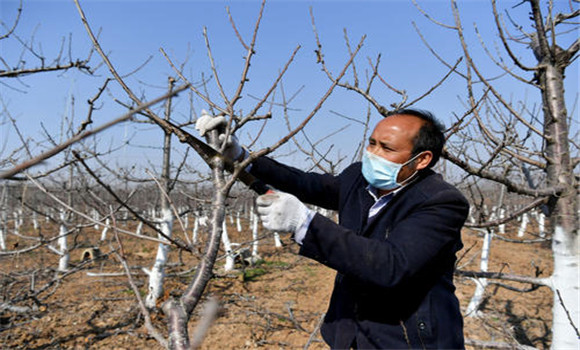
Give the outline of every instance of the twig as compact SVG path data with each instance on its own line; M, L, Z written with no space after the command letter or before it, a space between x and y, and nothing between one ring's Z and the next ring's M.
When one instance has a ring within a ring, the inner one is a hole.
M322 313L315 327L311 333L307 342L302 349L307 350L314 339L316 333L317 333L321 326L324 320L325 314L326 313Z
M124 270L130 285L138 302L140 308L143 315L145 324L148 331L150 335L158 341L163 347L167 348L167 341L161 334L153 325L151 321L151 316L141 296L139 288L136 285L133 280L132 275L126 260L123 245L116 229L117 225L113 214L113 231L117 242L119 246L119 253L116 254Z
M85 169L107 192L113 196L113 197L120 205L128 210L138 219L166 239L177 246L187 251L191 251L191 248L173 239L165 234L148 220L145 219L123 200L122 200L110 186L103 182L101 178L93 172L91 168L87 165L83 158L74 150L73 154L76 159L82 164Z
M472 224L466 223L464 227L473 228L481 228L494 227L505 223L510 221L519 216L523 213L527 212L539 206L548 202L549 198L547 197L544 197L537 199L506 217L497 220L480 223Z
M471 339L465 339L465 344L468 345L474 346L478 348L490 349L495 349L518 350L536 350L535 347L528 346L520 344L507 343L492 341L486 341Z
M577 338L580 338L580 333L571 316L563 301L563 299L560 293L559 289L556 289L556 292L558 296L558 299L560 303L566 314L571 326L574 328Z
M133 110L121 116L92 130L85 131L73 137L50 150L45 152L34 158L28 161L24 162L10 170L0 173L0 179L7 179L59 153L68 147L77 142L90 136L94 135L115 125L131 118L134 114L146 109L153 105L158 103L188 88L188 85L183 85L174 91L146 103L139 105Z
M158 187L161 193L164 197L166 201L167 201L173 212L175 217L179 223L183 231L185 238L190 246L192 245L186 231L186 229L178 210L167 192L161 184L149 170L146 171ZM191 248L187 247L187 251L191 251ZM165 234L161 234L166 238L167 238Z

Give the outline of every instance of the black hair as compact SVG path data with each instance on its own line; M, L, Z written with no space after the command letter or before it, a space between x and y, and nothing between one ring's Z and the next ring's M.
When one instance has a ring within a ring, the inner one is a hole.
M445 127L431 112L423 110L409 108L396 110L387 113L386 117L397 115L409 115L417 117L424 121L413 141L412 158L420 153L428 150L432 152L433 157L427 168L431 168L436 164L440 157L446 140L444 135Z

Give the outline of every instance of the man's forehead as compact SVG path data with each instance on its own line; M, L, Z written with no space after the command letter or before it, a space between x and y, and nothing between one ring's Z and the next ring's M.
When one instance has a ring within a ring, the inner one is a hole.
M415 116L402 114L403 115L394 115L387 117L379 122L376 126L373 132L373 135L377 136L384 134L389 134L396 133L402 136L406 136L412 139L416 134L425 121Z

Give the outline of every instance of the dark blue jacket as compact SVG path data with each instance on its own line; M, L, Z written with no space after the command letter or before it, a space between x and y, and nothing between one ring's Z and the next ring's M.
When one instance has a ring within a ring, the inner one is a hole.
M326 342L334 349L349 348L355 338L358 349L424 349L464 349L463 322L453 283L453 272L456 259L455 253L462 247L460 232L468 213L468 203L461 193L431 170L424 170L417 179L403 189L371 220L367 222L368 210L375 202L366 189L368 184L362 175L360 163L354 163L337 176L304 172L264 157L253 162L251 173L278 189L295 195L304 202L339 211L339 225L317 213L312 221L300 250L300 254L320 262L337 271L334 289L321 331Z

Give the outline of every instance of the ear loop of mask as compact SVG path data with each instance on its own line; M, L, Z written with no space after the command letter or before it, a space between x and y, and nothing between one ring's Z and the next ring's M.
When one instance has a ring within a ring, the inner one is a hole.
M404 186L403 185L410 180L415 177L415 176L418 172L419 171L415 169L415 172L400 183L398 182L396 183L400 186ZM418 156L422 154L424 152L421 152L419 153L404 163L402 165L397 174L397 178L398 176L398 174L402 168L410 163L415 160Z

